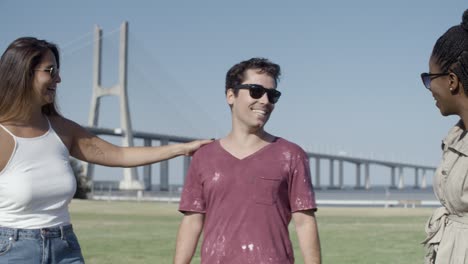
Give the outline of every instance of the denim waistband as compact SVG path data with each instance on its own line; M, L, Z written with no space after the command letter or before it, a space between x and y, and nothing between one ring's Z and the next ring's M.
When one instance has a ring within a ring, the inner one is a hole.
M8 236L17 241L19 238L42 238L40 237L49 238L55 238L59 237L63 239L65 234L73 232L72 224L62 226L50 228L32 229L19 229L3 227L0 227L0 236Z

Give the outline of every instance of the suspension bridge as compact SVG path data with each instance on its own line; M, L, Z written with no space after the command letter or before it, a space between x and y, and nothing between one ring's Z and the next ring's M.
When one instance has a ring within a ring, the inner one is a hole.
M128 102L129 98L127 89L128 55L128 23L124 22L119 30L113 30L111 34L120 32L119 43L118 82L106 88L102 83L102 41L104 36L101 29L96 26L93 36L93 41L85 42L85 45L93 44L93 90L87 128L91 132L97 135L120 138L123 146L134 146L134 140L141 141L143 146L163 145L193 141L196 137L186 137L169 134L165 134L137 131L133 131ZM316 190L340 190L346 188L345 180L352 182L351 188L358 190L369 190L374 187L373 183L378 179L379 182L385 182L385 188L396 190L402 190L406 188L417 189L428 189L428 180L433 174L436 168L432 166L370 158L357 157L340 154L328 154L307 151L310 162L312 181ZM159 164L159 178L157 186L155 182L154 171L152 165L142 166L142 177L138 177L138 168L123 168L123 177L115 187L120 190L155 191L169 191L175 183L171 182L170 170L174 169L167 160ZM108 96L118 97L120 117L120 128L104 128L99 125L99 118L101 99ZM98 181L94 174L93 164L85 164L85 173L92 183ZM190 157L183 157L182 172L184 178L190 163ZM383 180L381 174L382 170L387 170L388 178ZM77 49L67 49L67 54L72 54ZM71 46L73 42L69 42L65 47ZM408 185L408 179L412 179L412 183ZM78 38L74 42L83 40ZM156 185L159 190L154 190Z

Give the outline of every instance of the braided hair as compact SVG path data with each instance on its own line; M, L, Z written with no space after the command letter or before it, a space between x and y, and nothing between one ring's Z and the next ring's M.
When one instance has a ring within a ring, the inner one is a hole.
M446 72L451 71L457 75L463 85L465 93L468 95L468 9L464 11L461 24L452 27L438 39L433 49L431 57L441 68L442 72Z

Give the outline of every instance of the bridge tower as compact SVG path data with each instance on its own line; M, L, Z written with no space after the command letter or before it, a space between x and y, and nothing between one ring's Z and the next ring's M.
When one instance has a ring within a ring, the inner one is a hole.
M110 88L106 88L101 86L102 34L102 29L95 25L94 34L94 48L93 71L93 89L88 125L92 127L98 127L100 100L102 96L118 96L120 104L120 124L123 135L122 140L122 146L133 146L133 132L131 124L130 113L128 104L127 85L128 31L128 22L124 21L121 26L120 31L119 66L119 82ZM120 181L119 188L126 190L140 190L144 189L144 185L138 180L138 176L136 168L123 168L123 180ZM91 180L93 178L93 164L87 163L84 167L85 172Z

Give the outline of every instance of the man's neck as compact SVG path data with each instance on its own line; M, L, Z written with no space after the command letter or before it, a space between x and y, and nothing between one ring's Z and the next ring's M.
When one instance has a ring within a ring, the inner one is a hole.
M233 130L224 138L220 142L223 148L237 158L242 159L256 152L272 142L273 142L275 137L270 134L266 132L262 129L257 131L254 133L243 133L239 131Z
M237 145L244 146L242 147L255 146L262 143L260 142L271 142L274 137L265 131L263 127L255 128L249 128L239 127L234 126L230 132L225 138Z

